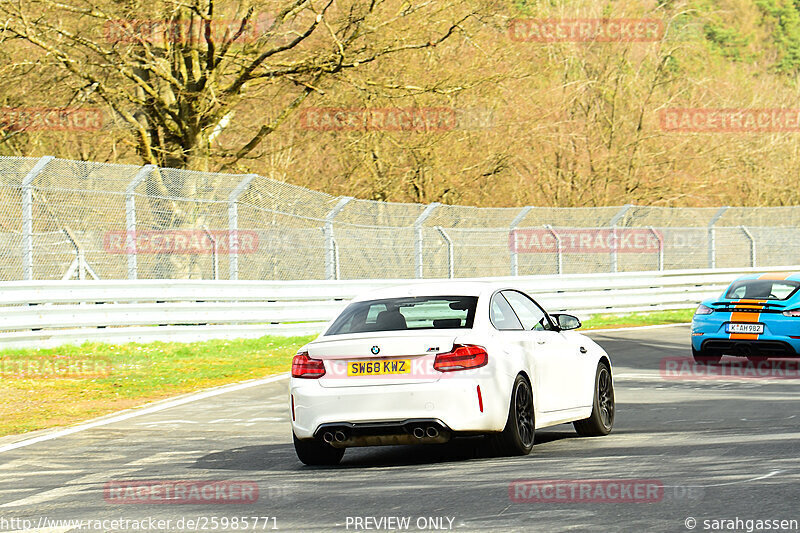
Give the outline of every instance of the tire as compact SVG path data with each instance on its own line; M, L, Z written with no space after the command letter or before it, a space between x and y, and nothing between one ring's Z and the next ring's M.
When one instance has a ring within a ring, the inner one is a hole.
M692 346L692 353L694 361L699 364L714 364L718 363L721 359L722 355L709 355L705 354L700 350L695 350Z
M300 440L293 434L293 440L296 453L299 460L303 463L310 466L337 465L341 460L345 452L345 448L335 448L322 441L316 439Z
M531 386L525 377L518 375L513 384L508 416L504 430L500 433L493 435L490 439L491 448L494 453L499 455L516 456L529 454L533 446L535 434L535 419Z
M613 427L615 411L615 402L612 376L609 367L601 361L597 368L594 383L593 405L591 415L585 419L573 422L574 427L578 435L582 437L604 436L609 434Z

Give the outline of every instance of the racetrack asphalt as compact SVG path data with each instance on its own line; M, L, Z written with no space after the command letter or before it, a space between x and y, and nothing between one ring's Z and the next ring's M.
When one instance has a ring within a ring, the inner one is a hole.
M570 424L538 430L533 453L524 457L491 457L473 440L455 441L445 445L348 449L340 467L313 468L297 461L291 442L286 379L219 394L0 453L0 530L81 531L260 531L349 531L406 530L405 522L386 521L388 517L407 517L409 530L514 531L756 531L757 520L795 520L794 524L770 522L770 531L795 531L800 520L800 420L800 372L788 372L793 379L774 379L777 375L719 376L703 380L702 369L681 378L664 372L665 361L689 355L689 327L683 326L588 333L610 353L614 367L617 407L615 429L608 437L578 438ZM132 480L165 483L180 481L234 481L257 487L256 501L226 501L224 492L203 503L170 504L152 498L146 502L122 503L108 491L111 482ZM632 492L636 483L658 488L655 498L626 492L629 501L620 502L620 486ZM509 492L509 485L516 480L536 480L538 492ZM81 527L54 524L55 520L91 520ZM592 491L574 496L581 479ZM514 494L529 501L511 501ZM240 519L250 517L247 529ZM14 439L0 439L0 447ZM586 501L604 497L612 501ZM260 517L255 529L251 518Z

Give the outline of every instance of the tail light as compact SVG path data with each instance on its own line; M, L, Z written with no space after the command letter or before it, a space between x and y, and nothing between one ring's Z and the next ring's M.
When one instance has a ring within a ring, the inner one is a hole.
M452 351L445 353L441 353L436 356L434 363L434 369L443 372L457 371L478 368L484 366L488 363L488 355L484 347L474 345L454 345Z
M300 351L293 357L291 376L297 378L305 378L316 379L325 375L325 370L323 361L311 358L309 356L307 351Z
M796 310L791 310L785 311L782 313L784 316L791 317L800 317L800 309L794 309Z
M697 315L703 315L712 314L715 310L705 305L701 304L696 310L694 314Z

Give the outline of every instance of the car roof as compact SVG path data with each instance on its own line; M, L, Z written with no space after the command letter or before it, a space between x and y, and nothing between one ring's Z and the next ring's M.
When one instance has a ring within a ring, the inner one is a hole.
M478 281L437 280L436 282L414 282L370 291L359 295L352 301L361 301L399 297L420 296L481 296L499 289L507 288L507 286L496 282Z

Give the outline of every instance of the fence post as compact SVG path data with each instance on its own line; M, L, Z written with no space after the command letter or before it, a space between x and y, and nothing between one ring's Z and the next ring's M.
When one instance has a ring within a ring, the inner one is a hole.
M611 258L611 272L618 272L618 262L617 251L618 247L617 230L617 224L619 221L633 205L631 204L625 204L614 216L609 223L610 224L613 238L613 243L611 247L610 260Z
M751 267L756 267L756 242L753 236L750 231L746 227L742 225L740 228L746 236L750 242Z
M244 177L230 193L228 199L228 215L229 265L229 279L234 280L238 280L239 266L239 249L240 241L238 233L238 200L241 195L247 188L256 176L255 174L249 174Z
M556 243L557 265L557 274L563 274L563 263L562 244L562 240L556 231L553 230L552 226L548 224L544 227L554 236Z
M354 198L350 197L342 197L331 211L326 216L323 232L325 243L325 267L326 279L332 280L338 278L338 263L336 246L333 235L333 222L338 213Z
M436 226L436 228L447 244L448 248L448 278L454 278L454 246L452 241L448 235L441 226Z
M664 242L663 238L651 225L648 229L654 235L657 240L659 244L658 251L658 270L660 271L664 270Z
M53 156L45 156L40 158L23 179L21 184L22 194L22 244L23 266L23 280L33 280L33 182L36 178L54 158Z
M516 228L524 219L531 210L533 206L524 206L521 210L511 222L509 228L509 239L511 254L511 276L518 276L518 253L516 247L516 243L515 232Z
M212 279L216 281L219 279L219 273L218 250L218 243L216 238L215 238L207 227L208 226L203 225L202 228L208 238L212 244Z
M414 222L415 238L415 274L416 278L423 278L423 224L425 221L440 204L439 202L435 202L428 205Z
M127 261L128 279L132 280L137 279L138 275L137 257L135 232L136 228L135 195L135 188L157 167L154 165L146 165L140 169L126 188L125 195L126 227L125 245L127 256Z
M708 228L708 268L712 269L716 268L716 249L715 226L716 222L720 219L728 208L727 206L723 206L718 210L709 223Z

